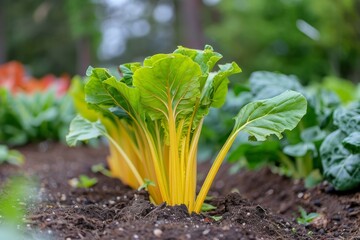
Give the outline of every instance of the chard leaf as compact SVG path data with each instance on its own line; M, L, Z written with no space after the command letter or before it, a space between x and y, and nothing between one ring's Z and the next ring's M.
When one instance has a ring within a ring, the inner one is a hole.
M133 73L139 68L141 67L141 64L138 62L133 62L135 63L130 63L124 64L119 66L119 69L122 75L122 80L126 85L131 86L132 86Z
M92 70L92 75L91 73L90 79L85 86L85 99L87 103L98 105L107 105L112 106L113 104L113 100L110 95L109 95L102 82L112 77L111 76L107 71L106 69L98 68Z
M172 54L157 54L146 58L144 61L143 65L146 66L150 67L154 65L155 63L156 62L162 59L169 57Z
M327 136L320 148L320 151L324 173L325 178L338 190L343 191L352 189L360 186L360 152L352 153L347 149L346 149L342 143L346 137L346 133L340 130L336 130Z
M211 71L215 65L222 57L222 55L216 52L214 52L212 47L208 45L206 45L204 49L205 50L199 50L186 48L181 46L176 50L175 49L174 53L178 53L189 57L195 62L199 64L201 68L203 74L205 74Z
M299 93L292 91L285 91L285 92L273 98L252 102L244 106L240 111L235 119L235 123L234 130L236 133L243 129L246 132L252 137L259 141L264 141L269 135L274 134L279 138L282 138L281 133L286 130L293 130L306 112L307 104L305 97Z
M233 62L232 64L219 65L220 70L218 72L210 73L207 79L201 95L201 101L202 105L208 105L213 107L220 108L225 102L228 89L228 84L229 82L228 77L233 74L241 72L241 70L237 64Z
M118 81L113 77L112 77L102 82L105 84L106 91L107 90L109 95L113 100L116 106L119 106L128 113L132 113L133 117L141 112L140 107L140 96L139 89L127 86L125 83Z
M68 134L66 137L67 144L71 146L75 146L78 141L82 141L87 140L94 138L96 138L105 134L106 132L105 127L99 122L101 121L92 122L86 119L79 115L77 115L72 121L70 124L70 129Z
M342 141L343 145L349 150L354 153L360 153L360 132L353 132Z
M167 57L159 60L151 67L143 67L135 72L133 82L134 86L138 88L141 93L141 102L149 115L153 120L160 119L168 119L172 113L174 115L170 117L178 118L177 119L191 114L197 100L200 96L199 83L198 79L201 75L201 71L199 65L195 63L188 57L177 54L172 54Z

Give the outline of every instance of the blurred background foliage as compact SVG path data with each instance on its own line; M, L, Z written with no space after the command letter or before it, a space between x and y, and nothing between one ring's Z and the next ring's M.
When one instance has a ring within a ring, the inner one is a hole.
M325 0L275 0L271 1L255 0L250 1L242 0L131 0L86 0L78 1L66 0L62 1L48 0L18 1L2 0L0 4L0 63L15 60L22 62L32 70L34 76L40 76L50 72L58 75L64 73L84 75L87 65L115 66L123 62L136 61L154 53L172 51L178 45L202 49L205 43L211 44L226 57L225 61L234 60L244 69L240 79L247 79L252 71L265 70L297 75L303 83L318 81L330 75L358 82L360 77L360 1L356 0L331 1Z

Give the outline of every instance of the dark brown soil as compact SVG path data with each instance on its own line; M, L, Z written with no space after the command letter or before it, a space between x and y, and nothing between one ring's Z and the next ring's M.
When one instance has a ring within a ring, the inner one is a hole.
M29 234L29 240L33 231L40 231L53 239L354 239L360 239L360 192L339 195L329 186L325 184L307 191L301 183L273 174L267 169L254 172L245 171L231 176L227 173L228 166L224 166L214 184L211 195L216 196L209 202L217 207L215 211L199 215L189 215L184 206L169 207L165 205L155 206L149 203L147 193L133 190L116 180L91 172L91 166L104 161L107 154L106 148L69 148L63 145L45 142L37 145L30 145L19 149L26 157L26 163L20 170L30 177L38 180L40 186L39 191L41 201L29 207L26 230ZM316 212L321 214L317 221L306 228L296 223L295 219L300 205L309 212ZM97 178L98 182L94 187L87 189L72 188L68 183L69 179L79 176L81 174ZM2 182L11 175L19 173L19 168L0 164L0 181ZM204 163L200 168L205 174L209 165ZM223 216L219 221L213 220L210 216Z

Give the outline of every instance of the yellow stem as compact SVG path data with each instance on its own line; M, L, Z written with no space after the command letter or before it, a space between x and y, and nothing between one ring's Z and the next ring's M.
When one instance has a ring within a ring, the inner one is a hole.
M124 151L110 135L107 134L105 135L118 151L121 154L125 161L128 165L134 175L140 186L144 184L144 182L141 176L132 162Z
M229 150L233 143L236 138L238 131L237 131L233 133L232 133L218 154L208 173L204 182L196 199L194 211L197 213L199 213L201 209L203 203L209 190L218 171Z

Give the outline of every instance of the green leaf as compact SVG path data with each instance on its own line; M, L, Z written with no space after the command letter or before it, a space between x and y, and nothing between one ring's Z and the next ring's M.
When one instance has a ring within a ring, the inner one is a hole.
M342 141L343 144L346 148L354 153L360 153L360 132L353 132Z
M242 129L251 136L255 137L258 141L264 141L269 135L273 134L280 138L282 137L281 133L286 130L293 130L306 112L307 104L305 97L299 93L292 91L286 91L278 96L268 99L252 102L243 107L235 119L235 125L233 131L238 132Z
M287 145L283 150L284 153L290 156L295 157L303 157L309 152L311 152L313 157L315 157L318 155L317 150L314 144L310 142L303 142L293 145Z
M86 96L85 99L87 103L89 103L99 105L111 105L113 104L113 100L103 85L102 82L110 78L111 78L111 76L106 69L98 68L92 69L92 73L90 77L90 80L86 83L85 88L85 92Z
M360 102L355 102L351 104L346 108L344 107L340 107L334 111L334 124L338 126L342 131L348 134L350 134L353 132L360 131Z
M197 99L200 95L199 84L198 79L201 75L201 71L199 65L195 63L188 57L177 54L172 54L155 62L152 67L143 67L135 72L133 82L134 86L138 88L141 93L141 103L147 110L147 112L153 120L160 119L167 119L172 111L176 116L178 118L189 115L193 112L193 108Z
M68 134L66 137L67 144L71 146L75 146L78 141L82 141L87 140L94 138L96 138L105 134L106 134L106 131L104 127L100 122L101 121L92 122L86 119L79 115L72 120L72 121L70 125L70 129Z
M320 183L323 179L323 176L321 174L319 169L314 169L304 180L304 184L306 188L311 188L315 186Z
M89 66L86 71L86 76L90 76L91 75L94 68L91 66Z
M140 96L139 89L127 86L126 84L117 80L113 77L112 77L104 81L103 81L103 82L106 89L109 95L113 100L114 104L115 105L120 107L129 114L133 115L134 116L138 115L142 112L140 102Z
M299 207L300 217L299 217L296 219L298 223L304 225L308 225L316 218L320 216L318 213L313 213L315 212L309 213L308 213L301 207Z
M9 163L15 165L20 165L24 163L24 156L19 152L15 150L9 150L7 146L3 145L0 145L0 164L3 163Z
M323 140L326 136L327 134L325 131L321 130L319 126L314 126L304 129L301 133L301 139L305 142L314 142Z
M220 108L225 102L228 89L228 84L229 82L228 77L233 74L241 72L241 70L237 64L233 62L232 64L219 65L220 70L217 72L210 73L207 79L204 87L201 94L201 105L208 105L213 107Z
M222 57L222 55L218 53L213 51L213 49L210 45L206 45L204 49L205 50L199 50L187 48L180 46L179 46L177 50L174 51L174 53L178 53L189 57L195 62L199 64L201 68L202 73L205 74L211 71L215 65Z
M80 188L89 188L93 186L98 182L97 178L91 178L85 175L81 175L77 178L74 178L69 180L69 184L73 187Z
M129 63L121 65L119 67L121 73L123 78L122 78L121 82L122 81L128 86L132 86L133 74L137 69L141 67L141 65L139 62L135 62L133 63Z
M207 203L203 203L201 208L201 212L206 212L211 211L216 209L216 207L212 205Z
M249 81L250 83L250 88L255 100L265 99L273 97L278 95L282 93L287 90L291 90L296 91L302 93L305 91L304 90L296 76L292 75L285 75L283 74L264 71L259 71L251 74Z
M329 76L324 79L324 80L321 85L326 89L327 89L334 92L338 95L341 100L342 103L347 103L355 100L356 98L356 86L350 81L333 76Z
M143 189L147 191L148 191L148 187L151 186L156 186L154 182L148 179L144 179L144 184L139 187L138 190L139 191L141 191Z
M224 217L220 216L210 216L213 220L217 222L218 221L219 221Z
M104 164L100 163L98 164L96 164L91 167L91 171L94 173L99 173L99 172L104 175L108 177L112 177L111 171L109 171L109 170L105 168Z
M353 189L360 186L360 152L352 153L347 149L346 149L342 143L347 136L346 134L340 130L336 130L327 136L320 148L320 151L324 173L325 178L335 187L335 189L343 191Z

